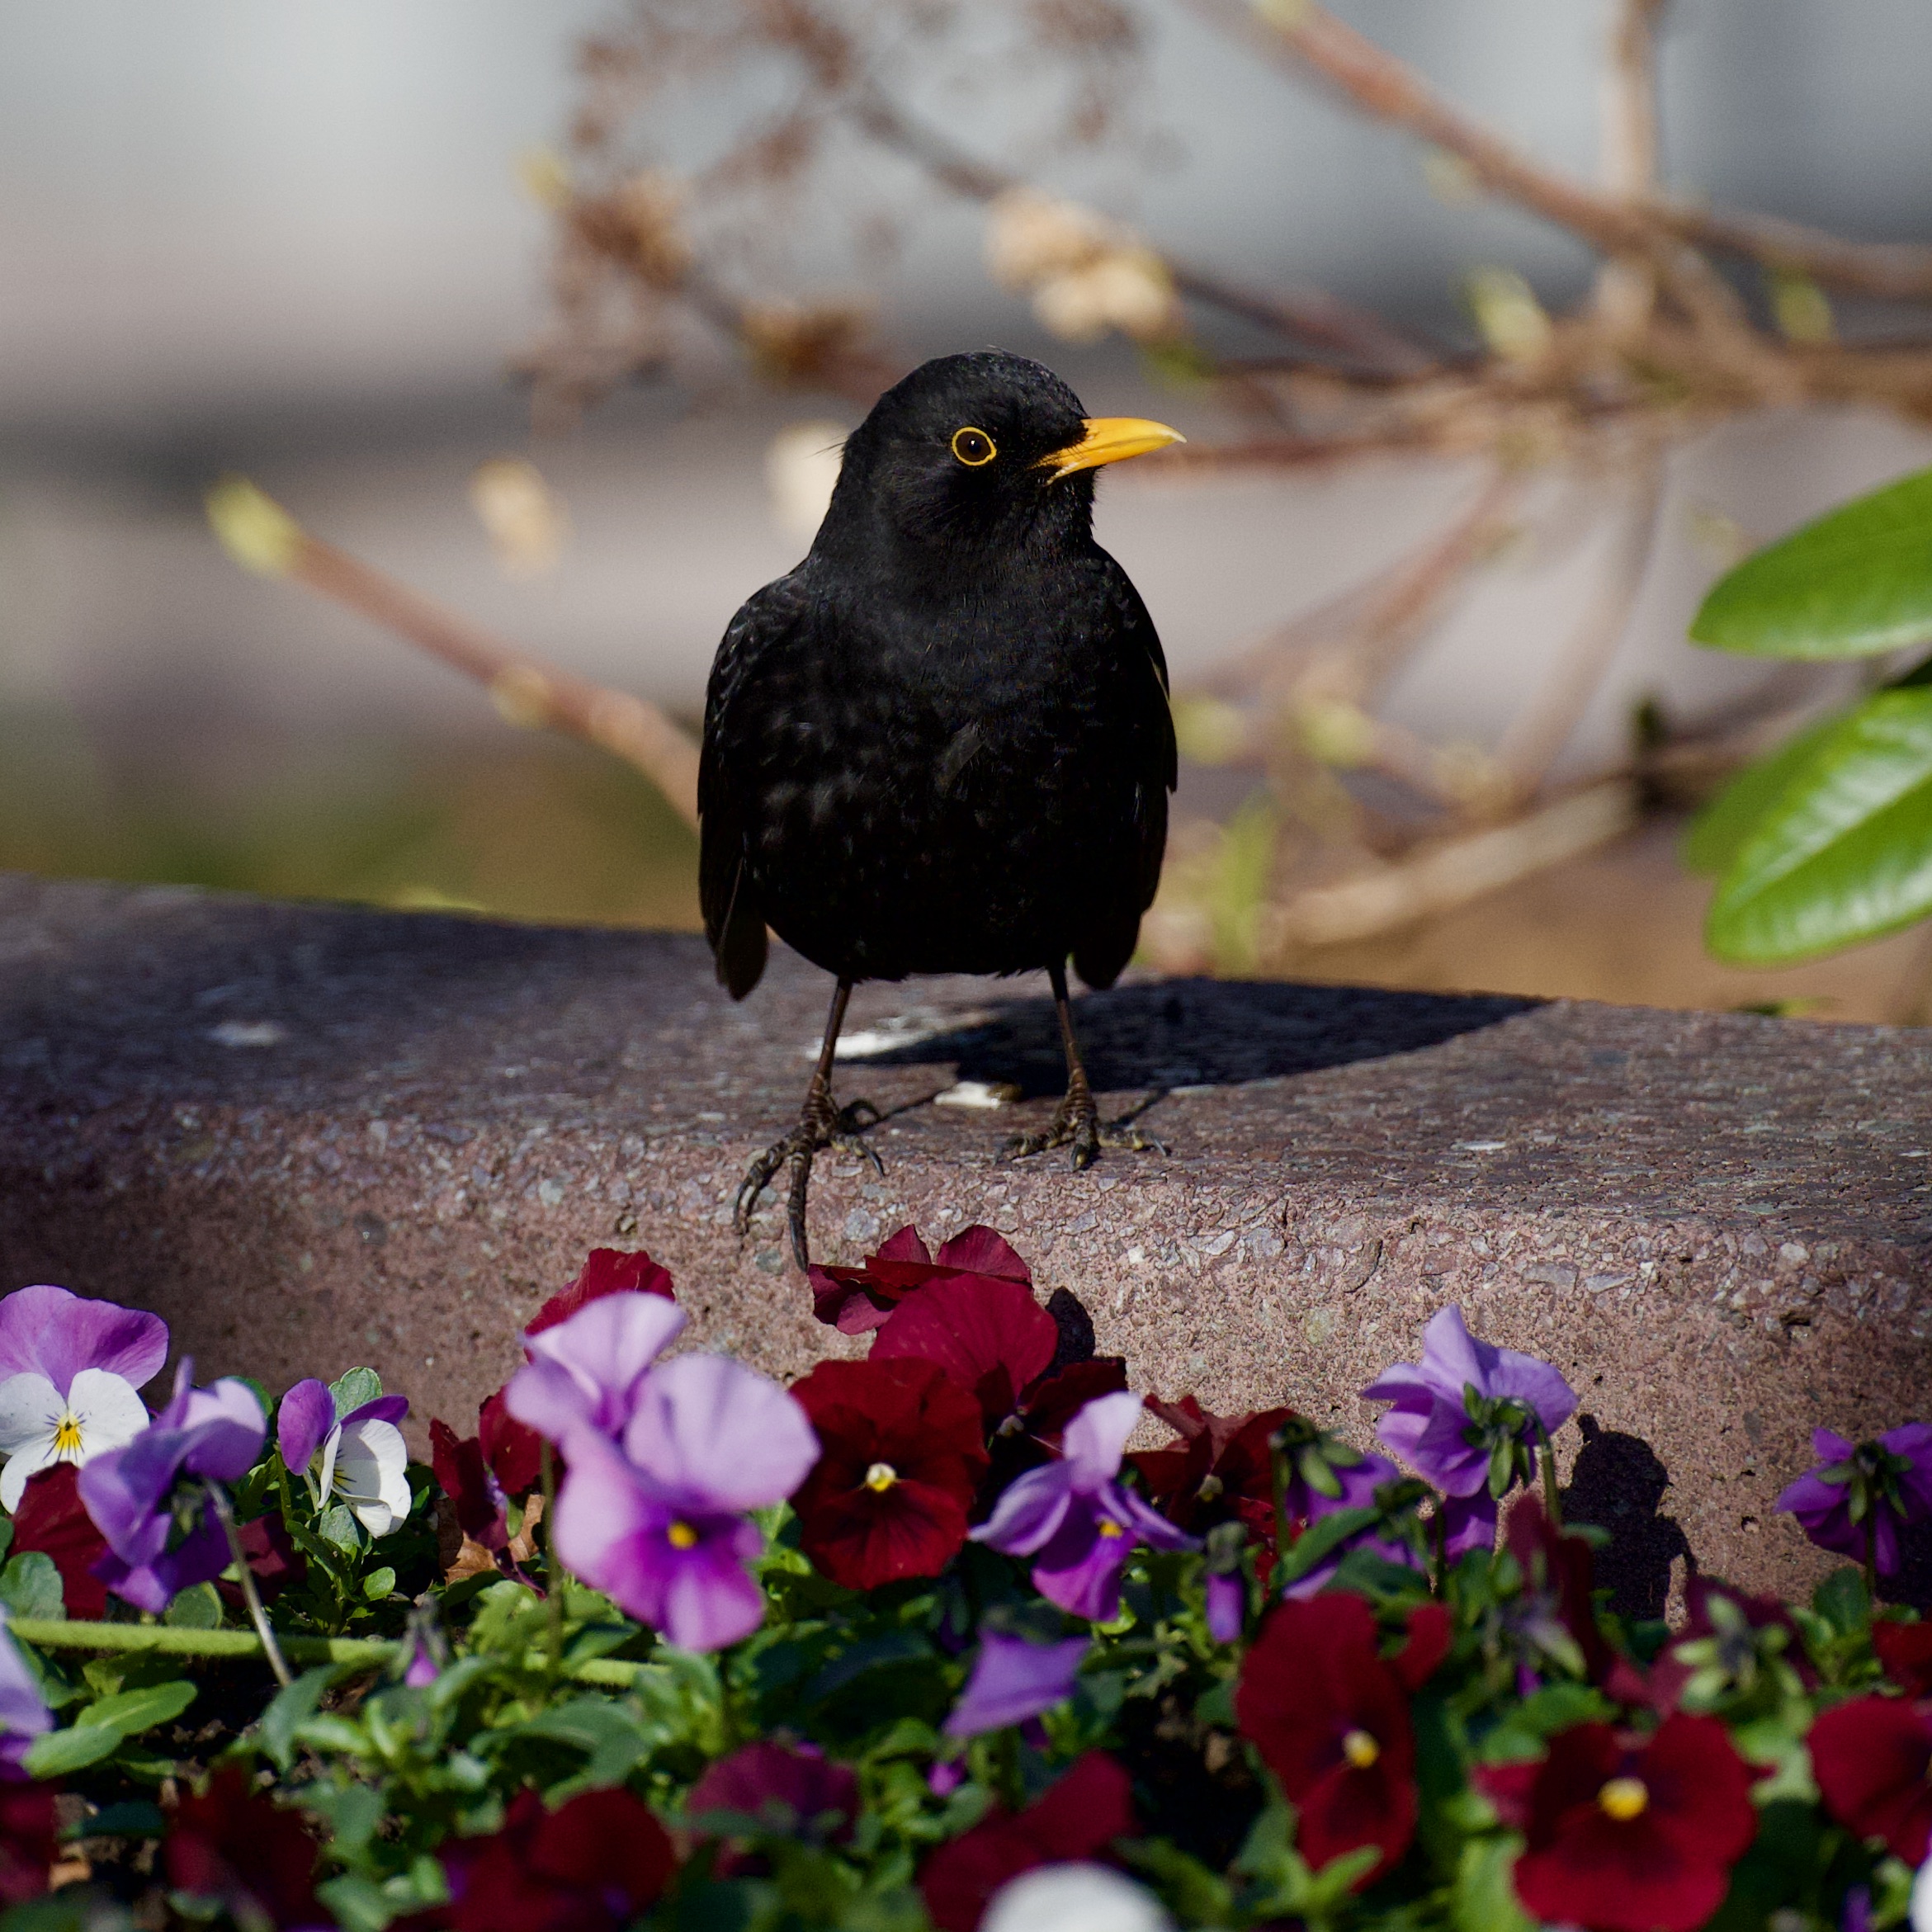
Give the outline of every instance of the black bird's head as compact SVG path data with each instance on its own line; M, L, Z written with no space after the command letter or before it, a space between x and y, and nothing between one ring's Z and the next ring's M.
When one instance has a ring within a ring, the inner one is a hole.
M842 470L820 541L835 548L890 536L914 546L936 546L947 551L1084 538L1090 530L1094 469L1184 439L1166 426L1137 418L1088 418L1074 391L1044 366L1019 356L988 350L930 360L885 393L845 444Z

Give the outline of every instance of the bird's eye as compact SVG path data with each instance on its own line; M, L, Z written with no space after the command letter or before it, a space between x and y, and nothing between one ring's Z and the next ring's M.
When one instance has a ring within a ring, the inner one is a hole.
M957 431L952 439L951 447L957 459L967 466L980 467L992 461L998 452L991 437L981 429L972 427L964 427Z

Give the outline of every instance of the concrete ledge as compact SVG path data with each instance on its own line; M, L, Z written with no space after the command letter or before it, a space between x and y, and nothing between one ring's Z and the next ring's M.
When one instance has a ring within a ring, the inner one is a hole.
M1117 1106L1161 1093L1145 1119L1169 1153L1113 1155L1084 1176L1052 1163L995 1164L1002 1136L1046 1113L1060 1078L1050 1004L1026 982L938 981L861 989L851 1023L867 1055L840 1083L893 1112L876 1135L888 1173L824 1162L814 1186L814 1240L828 1259L855 1259L906 1219L938 1234L981 1220L1010 1233L1045 1284L1071 1287L1141 1384L1230 1409L1283 1400L1367 1435L1356 1392L1452 1298L1483 1334L1556 1359L1582 1393L1594 1435L1572 1477L1577 1500L1618 1533L1611 1566L1631 1603L1661 1602L1661 1570L1684 1537L1703 1564L1755 1587L1797 1587L1821 1566L1772 1503L1821 1422L1854 1434L1925 1415L1932 1292L1932 1033L1479 997L1450 999L1292 985L1145 981L1084 1003L1093 1071ZM701 1339L782 1374L833 1343L787 1264L774 1210L741 1249L727 1207L746 1160L795 1115L828 993L824 976L782 953L753 1000L734 1008L691 937L553 930L0 876L0 1290L45 1278L158 1309L207 1372L245 1369L272 1383L369 1358L427 1415L465 1419L515 1363L514 1328L597 1243L646 1245L674 1272ZM995 1112L929 1103L960 1079L1017 1081L1032 1098Z

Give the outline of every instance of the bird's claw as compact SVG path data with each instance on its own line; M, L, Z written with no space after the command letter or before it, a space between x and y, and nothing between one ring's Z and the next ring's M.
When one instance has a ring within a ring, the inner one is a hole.
M787 1196L788 1228L795 1258L802 1270L809 1265L805 1215L810 1171L815 1153L829 1148L866 1160L882 1178L886 1169L878 1152L861 1136L883 1117L873 1103L862 1099L837 1108L828 1094L815 1093L809 1099L798 1126L759 1154L749 1165L735 1199L733 1222L740 1239L749 1235L756 1204L780 1169L790 1165L791 1174Z
M1004 1154L1008 1160L1025 1159L1064 1146L1070 1148L1070 1164L1073 1171L1081 1171L1094 1164L1103 1148L1167 1154L1166 1146L1129 1122L1103 1124L1092 1098L1069 1095L1060 1104L1044 1132L1016 1134L1007 1141Z

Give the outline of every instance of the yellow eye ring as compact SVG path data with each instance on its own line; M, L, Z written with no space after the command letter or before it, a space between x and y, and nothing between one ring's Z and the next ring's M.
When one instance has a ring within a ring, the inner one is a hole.
M975 427L967 426L957 430L951 441L951 448L957 460L968 467L980 467L994 460L997 454L996 446L992 438L984 431Z

